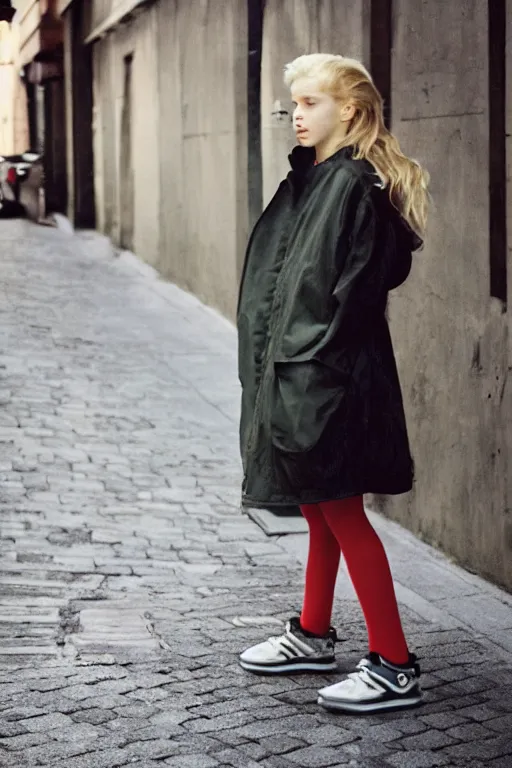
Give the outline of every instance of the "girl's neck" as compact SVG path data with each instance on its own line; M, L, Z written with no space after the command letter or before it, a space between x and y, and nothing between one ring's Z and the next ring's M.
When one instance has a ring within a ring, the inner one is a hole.
M346 135L340 136L339 134L329 138L324 142L315 147L316 159L316 164L320 164L339 151L342 147L346 145Z

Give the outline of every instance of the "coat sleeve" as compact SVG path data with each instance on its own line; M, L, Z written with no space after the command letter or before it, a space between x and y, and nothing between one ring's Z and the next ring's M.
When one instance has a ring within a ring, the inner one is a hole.
M385 308L387 297L386 258L386 238L375 204L371 191L363 194L356 206L352 208L355 213L347 213L339 237L337 257L339 275L333 293L338 305L337 314L338 325L344 327L351 326L355 329L366 324L377 311Z

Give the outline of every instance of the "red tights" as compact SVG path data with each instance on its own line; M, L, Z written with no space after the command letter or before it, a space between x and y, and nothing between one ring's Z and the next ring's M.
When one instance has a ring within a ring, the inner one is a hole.
M302 628L314 634L325 635L330 627L335 587L341 552L345 559L348 571L362 608L368 630L369 650L376 652L392 663L403 664L408 662L408 648L403 632L388 560L382 543L367 517L364 509L362 496L341 500L301 506L302 513L308 523L310 532L309 551L306 573L304 603L301 618Z

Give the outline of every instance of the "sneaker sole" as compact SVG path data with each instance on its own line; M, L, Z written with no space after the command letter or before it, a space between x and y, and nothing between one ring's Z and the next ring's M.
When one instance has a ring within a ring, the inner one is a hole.
M420 706L423 701L422 696L418 696L401 699L370 703L355 703L331 700L319 696L317 702L321 706L326 709L332 711L343 712L347 714L357 714L372 713L386 711L395 711L413 708Z
M264 675L281 675L305 673L312 673L321 674L338 671L338 665L336 661L322 664L318 663L314 664L313 663L301 662L290 664L273 665L273 666L253 664L243 661L239 661L241 667L247 671L255 674Z

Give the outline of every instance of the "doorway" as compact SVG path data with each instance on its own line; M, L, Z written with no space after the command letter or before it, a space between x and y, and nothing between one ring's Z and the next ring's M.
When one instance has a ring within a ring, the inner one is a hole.
M134 181L132 151L132 119L133 97L133 53L124 57L124 75L123 98L121 120L120 172L120 202L121 206L120 217L120 244L124 249L133 251L134 219Z

